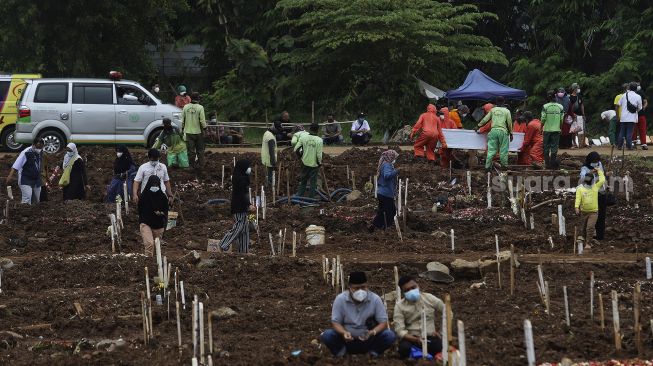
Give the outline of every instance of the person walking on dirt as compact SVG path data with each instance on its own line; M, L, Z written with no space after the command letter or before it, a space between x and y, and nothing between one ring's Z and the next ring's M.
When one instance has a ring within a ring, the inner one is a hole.
M132 198L135 203L138 203L140 194L143 192L151 176L157 176L159 179L161 191L169 197L169 199L172 199L172 191L168 174L167 167L163 164L159 162L160 156L159 150L155 149L149 149L148 154L149 161L143 164L139 167L134 180L132 194Z
M496 106L480 121L475 130L478 134L480 128L491 120L492 122L492 128L488 134L488 147L485 168L488 172L491 168L493 163L492 159L497 152L499 152L501 168L506 168L508 164L509 144L513 139L512 130L512 119L510 111L504 107L505 100L502 96L496 97Z
M348 290L338 295L333 304L331 320L332 328L323 332L320 337L322 341L334 356L341 358L348 354L363 354L368 353L371 357L376 358L383 354L385 350L392 346L396 338L395 333L388 328L388 316L383 302L379 296L368 289L366 273L362 272L350 272L348 280Z
M584 240L586 249L591 248L591 244L599 244L594 238L595 232L595 227L598 220L599 202L599 191L605 181L605 176L602 169L597 167L589 171L593 174L586 174L583 179L582 184L578 186L576 190L575 209L576 214L580 216L580 222L582 237L576 240ZM598 180L594 183L594 175L598 173Z
M161 181L158 176L154 175L148 179L147 183L138 203L139 225L144 247L144 252L146 256L153 256L154 250L154 243L157 238L161 239L167 224L168 217L169 203L165 193L161 189Z
M296 149L302 150L302 155L301 159L302 163L302 170L298 189L297 196L304 197L307 186L310 182L310 187L308 197L314 199L317 195L317 178L322 161L323 139L316 135L319 133L319 125L316 123L311 125L310 130L310 135L306 135L301 138Z
M172 125L170 118L163 118L163 129L158 136L152 148L165 150L167 157L167 165L171 167L189 168L189 162L186 144L183 139L183 136L178 128Z
M533 114L529 111L525 111L523 116L527 122L524 139L518 155L518 164L523 165L531 165L537 168L541 169L544 163L543 152L542 124L540 120L533 118Z
M605 235L605 223L607 212L609 190L607 185L604 184L600 186L598 193L598 214L595 226L597 240L603 240ZM588 175L593 177L591 184L598 183L599 176L591 172L595 169L604 171L604 168L601 162L601 158L598 152L592 151L586 156L585 163L581 168L580 174L581 184ZM609 176L610 172L605 174Z
M376 228L384 230L393 224L396 211L395 197L396 193L397 178L399 170L394 167L396 160L400 154L393 150L387 150L381 154L377 169L377 194L378 206L376 215L368 229L372 233Z
M352 144L362 146L366 145L371 139L371 130L368 121L364 118L367 116L362 112L358 114L357 120L353 122L350 133Z
M43 138L36 138L32 145L21 151L13 165L6 179L6 186L10 186L13 178L14 174L18 174L18 184L21 191L21 203L26 204L39 203L41 194L42 184L42 176L41 178L43 154L42 151L44 144Z
M136 166L128 149L125 145L118 145L115 150L116 152L116 159L114 160L113 171L113 176L107 190L106 202L113 203L119 194L125 202L130 197L124 197L124 191L123 186L126 181L127 183L127 194L129 195L132 191L134 178L136 174Z
M63 200L84 200L86 197L86 192L89 188L87 174L84 161L78 153L77 147L75 143L70 143L66 146L64 158L62 167L63 171L59 181L59 186L63 188Z
M204 108L199 102L199 94L195 91L191 96L191 103L184 106L181 116L182 129L189 154L189 162L197 171L201 172L204 168L205 160L204 156L205 144L204 138L207 126L205 115Z
M543 125L543 152L546 169L555 169L558 167L557 154L559 146L561 130L564 114L564 109L562 105L556 102L556 95L554 94L549 95L550 101L543 106L540 119Z
M428 345L427 348L429 355L434 356L442 351L442 340L435 326L435 319L441 318L445 305L442 300L431 294L425 292L421 292L415 278L411 276L404 276L399 279L398 285L405 298L395 304L393 318L394 329L399 340L398 352L401 359L405 359L409 357L413 348L417 348L421 353L422 339L421 337L422 331L421 313L424 308L426 315L426 329Z
M414 144L414 155L416 159L424 159L425 155L428 161L435 162L435 149L439 140L445 147L446 145L441 129L441 124L436 112L436 107L432 104L428 104L425 113L422 113L415 124L410 135L412 141L416 134L420 134Z
M178 108L183 109L185 105L191 103L191 98L187 95L187 91L185 86L183 85L179 85L177 90L178 94L175 98L175 104Z
M249 232L248 212L256 209L251 204L249 192L251 169L251 162L245 159L241 159L236 162L232 179L231 213L234 218L234 225L225 235L220 244L222 251L228 251L235 240L238 253L248 253L250 241Z
M272 185L273 173L276 169L277 165L277 141L275 135L277 131L275 125L272 125L263 135L261 149L261 160L262 164L266 167L267 175L267 181L268 185Z

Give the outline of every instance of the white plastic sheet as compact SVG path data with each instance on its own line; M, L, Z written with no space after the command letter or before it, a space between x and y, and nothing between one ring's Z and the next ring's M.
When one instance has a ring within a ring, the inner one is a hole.
M442 129L448 148L462 149L483 150L487 150L487 135L477 133L473 130L455 129ZM520 132L515 132L513 135L513 141L510 142L509 149L511 151L516 151L522 146L525 134Z

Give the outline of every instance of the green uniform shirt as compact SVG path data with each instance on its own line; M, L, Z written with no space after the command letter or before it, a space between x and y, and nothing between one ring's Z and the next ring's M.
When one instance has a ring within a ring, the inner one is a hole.
M488 121L492 120L492 129L499 129L504 130L509 133L512 133L512 121L511 112L507 108L503 107L493 107L490 111L480 122L477 127L479 128L486 124Z
M160 133L155 142L155 144L151 147L158 150L164 143L168 148L168 152L173 154L177 154L188 150L181 134L177 128L173 127L172 131L168 132L164 130Z
M543 132L561 132L561 124L563 119L564 113L564 109L562 105L554 102L551 102L544 105L541 114L541 121L543 125Z
M316 167L321 164L322 160L322 155L323 141L321 137L310 135L306 136L302 136L297 146L301 146L303 149L302 162L304 166L311 167Z
M298 143L301 139L304 136L309 135L309 133L305 131L299 131L294 134L293 135L291 142L292 147L293 146L295 151L297 150L300 145Z
M264 133L263 137L261 151L261 160L263 165L267 167L271 167L273 166L270 154L269 147L269 142L274 140L274 161L277 162L277 150L276 139L274 135L268 130Z
M203 129L207 127L204 110L203 106L197 103L189 103L184 106L181 116L181 120L184 134L201 134Z

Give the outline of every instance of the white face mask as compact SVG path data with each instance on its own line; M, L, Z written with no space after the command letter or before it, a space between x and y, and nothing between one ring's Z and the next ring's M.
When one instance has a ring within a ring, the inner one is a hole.
M251 167L249 167L248 169L247 167L246 174L249 175L251 174Z
M361 289L356 291L352 294L353 299L359 302L363 302L367 297L368 293L366 290Z
M575 91L578 93L582 92L581 91L581 89L579 88Z
M116 154L118 158L122 157L123 156L123 152L117 152Z
M160 89L159 87L156 87L152 90L156 93L159 93Z
M150 188L150 191L154 193L158 192L160 189L160 187L154 186Z
M41 153L42 149L38 149L34 148L33 151L37 153Z
M66 151L66 156L72 157L74 154L74 152L70 151Z
M158 161L152 161L148 162L150 163L152 167L156 167L158 163Z
M637 91L641 91L641 85L638 85L637 87Z

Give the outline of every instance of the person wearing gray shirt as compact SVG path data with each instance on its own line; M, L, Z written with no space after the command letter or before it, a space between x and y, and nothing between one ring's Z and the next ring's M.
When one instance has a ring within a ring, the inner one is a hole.
M334 120L334 116L331 112L331 114L327 115L327 122L324 126L323 131L323 141L326 145L342 143L344 139L342 135L342 127L338 122Z
M351 272L348 281L349 289L337 296L333 304L331 320L332 327L321 334L321 340L336 357L342 357L346 354L360 354L367 353L372 357L378 357L395 342L396 337L394 332L388 328L388 318L386 309L380 297L368 289L366 274L362 272Z

